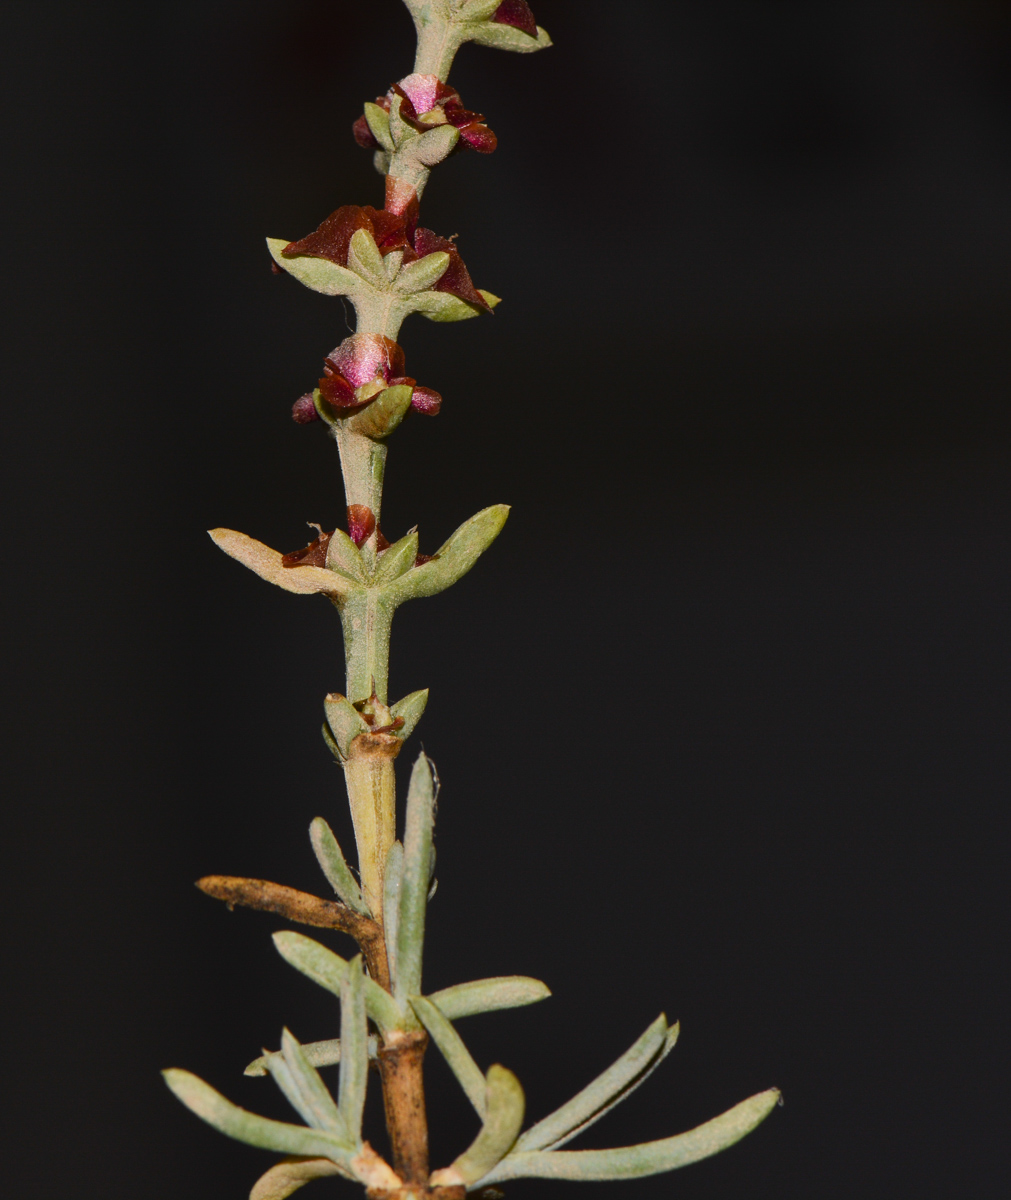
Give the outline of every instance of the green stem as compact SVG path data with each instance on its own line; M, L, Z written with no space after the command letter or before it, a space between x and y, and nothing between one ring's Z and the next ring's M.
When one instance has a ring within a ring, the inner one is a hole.
M434 74L445 83L455 55L461 44L459 32L452 21L441 19L432 19L429 23L417 26L418 42L414 69L414 73Z
M341 603L340 610L344 636L346 671L346 697L354 704L370 698L374 688L377 699L382 703L387 704L390 634L393 612L389 604L382 599L378 589L370 588L355 592Z

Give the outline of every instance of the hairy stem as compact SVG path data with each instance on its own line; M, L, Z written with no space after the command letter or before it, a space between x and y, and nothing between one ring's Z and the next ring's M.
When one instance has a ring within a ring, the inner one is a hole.
M379 1047L379 1060L383 1089L386 1122L396 1171L407 1184L428 1186L428 1137L423 1084L423 1059L428 1040L424 1032L392 1033Z
M459 34L450 21L434 20L427 24L416 26L418 35L417 50L413 69L415 73L434 74L444 82L448 76L454 57L461 44Z
M351 742L348 758L344 764L345 777L358 852L360 877L363 895L371 911L382 924L385 864L396 835L396 802L394 760L404 743L392 734L366 733L358 736Z
M388 603L382 598L377 589L364 590L341 602L340 613L343 627L346 671L345 695L353 703L368 700L374 691L378 701L388 703L388 674L390 635L393 613Z

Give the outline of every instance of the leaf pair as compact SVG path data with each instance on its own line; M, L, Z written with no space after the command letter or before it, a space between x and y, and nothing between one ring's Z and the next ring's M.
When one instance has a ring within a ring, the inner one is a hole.
M305 255L285 257L282 252L291 242L285 239L266 238L269 252L277 266L310 289L324 295L348 297L356 309L359 329L381 328L387 337L396 340L403 320L413 312L437 321L458 321L480 315L480 308L448 292L434 290L434 286L449 268L450 255L439 250L403 265L403 253L393 252L383 256L370 232L361 228L353 234L349 244L347 268L327 259ZM453 127L442 126L416 138L419 143L436 136L444 141ZM484 289L478 289L489 308L494 308L501 299Z

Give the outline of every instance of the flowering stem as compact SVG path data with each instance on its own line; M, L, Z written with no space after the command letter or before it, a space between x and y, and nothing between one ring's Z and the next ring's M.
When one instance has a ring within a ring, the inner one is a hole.
M396 807L395 776L393 762L401 747L401 741L393 735L380 733L359 734L351 744L349 756L344 765L345 778L359 859L359 871L364 899L378 922L382 925L385 864L396 835L395 823Z
M456 53L460 46L460 37L452 22L448 21L434 20L418 27L418 39L415 63L413 68L415 73L436 75L440 80L445 81Z
M385 443L341 427L337 425L335 432L340 458L347 506L362 505L372 512L378 530L382 498L382 493L388 447ZM367 568L374 567L377 550L377 537L374 531L361 548ZM367 698L370 693L367 689L360 699ZM384 661L382 674L385 681L386 669ZM349 629L345 624L345 638Z

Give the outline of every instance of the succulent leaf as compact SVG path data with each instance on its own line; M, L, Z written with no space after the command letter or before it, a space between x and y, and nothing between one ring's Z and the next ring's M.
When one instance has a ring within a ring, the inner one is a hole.
M418 551L418 532L413 532L400 539L383 552L379 559L373 582L377 587L392 581L413 567Z
M343 1171L333 1162L324 1158L287 1158L268 1170L256 1183L250 1193L249 1200L284 1200L305 1184L315 1179L336 1175L343 1175L353 1178L349 1172Z
M348 429L355 433L377 440L385 438L397 428L410 408L413 389L411 385L403 384L386 388L373 400L349 418L344 423Z
M367 101L364 106L364 114L369 128L373 136L385 152L392 153L394 146L390 128L390 121L387 112L377 104Z
M504 1067L496 1064L487 1072L487 1111L481 1131L468 1149L446 1170L433 1173L431 1183L460 1184L470 1187L484 1179L503 1158L514 1143L522 1123L525 1103L523 1091L515 1075Z
M521 53L530 53L550 47L553 43L546 30L538 25L536 39L510 25L486 22L468 27L467 39L484 46Z
M661 1140L613 1149L578 1151L539 1151L511 1154L479 1181L483 1186L515 1178L545 1178L566 1180L595 1181L637 1178L677 1169L715 1154L737 1142L762 1122L781 1099L778 1089L771 1089L746 1100L719 1116L685 1133Z
M455 1029L434 1004L422 997L412 996L410 1002L415 1012L450 1067L472 1105L483 1120L487 1113L487 1091L485 1077Z
M481 511L459 527L439 549L433 559L407 572L385 590L392 602L397 605L413 598L433 595L446 589L467 573L499 534L509 514L509 505L494 505Z
M316 983L339 997L348 968L347 962L318 942L294 931L282 931L273 935L273 941L280 954L287 962ZM398 1028L404 1017L393 998L374 981L366 977L365 986L365 999L367 1014L385 1031Z
M340 1070L338 1108L340 1117L356 1146L361 1146L361 1132L368 1077L368 1036L365 999L365 980L361 955L357 955L349 963L341 994L341 1029L342 1059Z
M385 864L383 913L384 919L384 936L387 952L388 964L391 980L395 981L397 977L397 937L400 895L403 876L403 845L398 839L390 848Z
M365 229L358 229L351 235L348 251L348 266L356 274L365 279L370 285L381 289L386 287L388 283L382 258L373 236Z
M316 1070L308 1061L296 1039L285 1029L282 1033L281 1055L269 1055L267 1069L290 1104L310 1127L330 1133L351 1146L353 1140L337 1107Z
M450 264L450 255L443 251L435 251L403 267L397 276L394 286L396 291L404 295L410 295L431 288L445 273Z
M403 873L400 896L397 936L397 972L394 994L401 1007L405 1007L409 996L420 994L426 909L431 873L432 842L437 791L431 764L423 751L414 762L408 792L405 821Z
M391 713L393 717L402 719L404 723L401 727L393 732L402 740L406 740L415 729L425 710L429 694L429 689L423 689L409 694L391 706Z
M545 999L551 995L550 989L542 981L522 976L495 977L463 983L430 994L427 998L449 1021L474 1014L524 1006Z
M266 242L271 256L278 267L312 290L330 296L353 296L362 289L362 279L352 271L326 259L307 256L284 257L281 252L291 243L286 239L267 238Z
M326 568L310 566L283 567L281 554L247 535L231 530L219 528L208 531L211 538L220 549L264 579L290 592L298 594L324 594L334 598L342 598L351 594L355 585L347 578Z
M341 1060L341 1045L339 1037L302 1044L302 1050L310 1064L318 1069L338 1064ZM244 1070L245 1075L253 1077L261 1077L268 1075L268 1060L275 1056L281 1056L281 1051L274 1051L265 1054L252 1061ZM369 1058L375 1060L378 1055L378 1039L371 1034L368 1041L368 1050Z
M348 865L329 825L322 817L316 817L310 825L310 839L316 857L321 869L334 891L347 906L366 917L372 915L362 896L361 890ZM340 716L344 715L345 707L353 712L363 727L358 733L368 728L355 709L342 696L343 706L334 704L335 694L326 699L328 725L331 719L330 707L338 708ZM346 739L348 745L355 734L353 725L334 736L345 758L342 739Z

